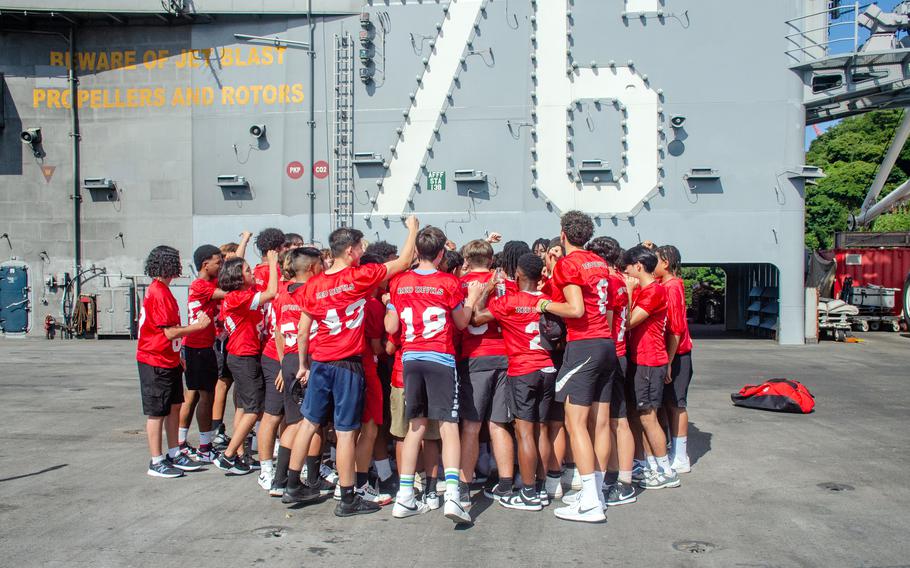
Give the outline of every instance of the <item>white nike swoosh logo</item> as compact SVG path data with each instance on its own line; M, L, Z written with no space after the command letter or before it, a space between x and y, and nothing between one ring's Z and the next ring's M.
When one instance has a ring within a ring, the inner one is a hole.
M563 377L556 382L556 391L560 391L564 386L566 382L584 366L591 361L591 356L587 360L580 365L566 373Z

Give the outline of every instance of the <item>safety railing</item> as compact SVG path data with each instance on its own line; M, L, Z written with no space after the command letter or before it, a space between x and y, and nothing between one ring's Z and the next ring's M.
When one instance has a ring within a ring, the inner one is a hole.
M856 53L860 47L860 34L859 15L869 4L862 5L858 2L849 4L838 1L830 1L827 9L785 21L788 33L785 37L788 49L784 52L793 64L807 63L837 54Z

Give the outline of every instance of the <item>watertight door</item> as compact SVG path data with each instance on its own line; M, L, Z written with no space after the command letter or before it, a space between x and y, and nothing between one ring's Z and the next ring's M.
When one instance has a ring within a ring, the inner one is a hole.
M0 268L0 329L5 333L26 333L28 330L29 314L27 265L22 264L2 264Z

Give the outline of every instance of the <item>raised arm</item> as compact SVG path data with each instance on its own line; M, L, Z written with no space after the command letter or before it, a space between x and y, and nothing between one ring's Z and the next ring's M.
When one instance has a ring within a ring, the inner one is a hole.
M562 317L564 319L576 319L584 316L585 310L581 288L577 285L573 284L568 284L563 289L563 294L566 300L565 302L554 302L547 300L541 300L538 304L537 309L542 313L548 313Z
M408 269L413 261L416 250L416 238L419 227L419 223L416 216L412 215L407 218L406 223L409 232L404 244L402 245L400 256L395 260L385 263L388 278Z
M279 282L278 269L278 252L273 250L267 252L267 258L269 266L269 282L266 290L260 293L260 305L271 300L277 296Z

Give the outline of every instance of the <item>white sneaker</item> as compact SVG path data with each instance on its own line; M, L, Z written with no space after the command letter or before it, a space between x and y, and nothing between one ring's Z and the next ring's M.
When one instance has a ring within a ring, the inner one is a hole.
M262 468L258 477L258 483L261 488L267 491L271 489L272 482L274 478L274 470L270 469Z
M320 464L320 476L326 479L330 483L337 484L338 480L338 474L336 470L324 464Z
M566 505L573 505L577 504L582 495L582 491L578 490L577 492L573 490L563 495L561 501Z
M409 500L404 501L397 499L393 508L393 517L398 518L406 518L412 516L420 515L426 513L430 510L426 504L418 500L412 496Z
M599 502L593 507L589 509L582 509L580 500L574 504L555 509L554 513L560 519L573 521L595 523L604 522L606 519L603 509Z
M563 494L564 494L561 481L561 478L552 478L547 476L545 484L546 491L550 498L554 500L562 498Z
M341 499L341 489L340 485L336 484L334 487L333 496L333 500L338 501L342 500Z
M574 468L568 472L571 476L570 481L570 487L572 490L579 491L582 489L582 483L581 479L580 474L577 468ZM567 476L564 472L564 478Z
M688 457L681 459L677 457L674 460L671 465L671 469L678 473L687 473L691 472L691 466L690 461Z
M362 487L356 488L355 492L359 495L366 501L378 504L378 505L383 506L390 504L394 498L391 495L377 491L373 486L366 482Z
M680 486L680 481L675 471L668 473L652 470L646 478L639 482L639 487L646 489L651 489L674 488Z
M464 509L458 501L452 498L448 498L445 500L444 511L444 515L457 524L462 523L471 523L472 521L471 517Z

